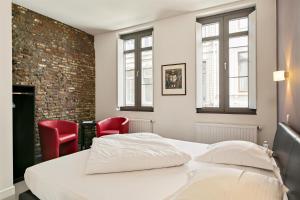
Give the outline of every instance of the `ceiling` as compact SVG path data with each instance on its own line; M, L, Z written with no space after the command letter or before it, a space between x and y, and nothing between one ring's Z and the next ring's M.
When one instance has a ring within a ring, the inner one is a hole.
M210 7L233 2L239 0L13 0L13 2L17 4L54 19L84 31L95 35L101 33L120 29L137 25L190 12Z

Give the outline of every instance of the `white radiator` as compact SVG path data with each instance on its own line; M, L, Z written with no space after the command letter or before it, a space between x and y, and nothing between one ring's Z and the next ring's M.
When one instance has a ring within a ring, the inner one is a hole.
M210 144L222 141L233 140L242 140L257 143L258 127L259 126L249 125L238 125L224 124L202 123L196 123L195 126L195 138L196 142Z
M153 122L152 120L142 119L130 119L129 122L129 133L147 132L151 132L152 134L153 130Z

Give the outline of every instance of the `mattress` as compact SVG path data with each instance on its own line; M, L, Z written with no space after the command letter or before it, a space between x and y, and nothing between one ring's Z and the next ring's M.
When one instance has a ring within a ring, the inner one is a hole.
M149 170L128 172L106 174L84 175L85 164L89 154L89 150L85 150L80 152L42 163L31 167L27 169L24 176L26 184L33 194L42 200L117 200L122 199L127 200L155 200L166 199L176 192L186 184L189 178L189 173L195 170L205 169L202 171L212 170L216 167L221 168L231 167L253 171L269 176L274 176L272 172L246 167L231 166L225 165L204 163L198 162L192 160L183 166ZM193 157L199 155L207 148L206 144L197 143L168 139L175 146Z

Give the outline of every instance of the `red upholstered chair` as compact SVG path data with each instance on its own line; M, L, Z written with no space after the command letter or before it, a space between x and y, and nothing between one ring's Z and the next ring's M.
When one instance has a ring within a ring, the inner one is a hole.
M78 124L74 122L63 120L46 120L38 123L39 132L41 148L42 155L42 159L45 161L56 158L60 156L67 155L78 151Z
M120 117L114 117L112 118L108 118L101 121L97 122L96 127L96 136L99 137L106 135L115 134L119 134L128 133L129 127L129 120L128 118Z

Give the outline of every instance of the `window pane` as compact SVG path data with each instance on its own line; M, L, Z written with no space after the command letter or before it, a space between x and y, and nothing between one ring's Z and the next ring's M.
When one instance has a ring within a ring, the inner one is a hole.
M238 75L241 76L248 76L248 52L246 51L240 51L242 52L238 52Z
M243 77L241 78L238 77L234 78L230 78L230 107L235 108L248 108L248 77Z
M135 57L134 53L129 53L125 54L125 60L124 58L125 64L125 70L131 70L135 68Z
M125 40L124 43L124 49L125 51L132 50L134 49L135 41L134 39L129 39L131 40Z
M248 36L242 36L240 37L234 37L229 39L229 85L230 89L229 94L230 97L229 102L230 107L239 108L248 108L248 71Z
M244 36L240 37L234 37L229 39L229 76L231 77L244 76L248 76L248 36Z
M141 57L142 63L142 106L153 106L153 77L152 58L152 50L148 50L150 51L142 51Z
M203 42L203 51L202 76L202 97L203 107L219 107L219 41L217 40L212 40L214 41L209 41Z
M203 38L217 36L219 35L219 23L214 23L210 24L207 24L202 26L202 36Z
M142 37L141 40L141 47L144 48L148 47L152 47L152 36L145 36L147 37Z
M142 85L142 106L151 106L149 107L153 106L153 85Z
M235 19L229 21L229 33L233 33L245 31L248 31L248 17L243 18Z
M135 102L135 69L134 71L135 65L135 58L134 53L128 53L124 55L125 69L125 79L126 77L125 84L125 88L126 98L125 105L128 106L134 106Z

